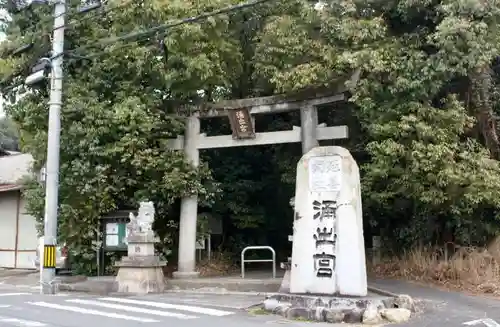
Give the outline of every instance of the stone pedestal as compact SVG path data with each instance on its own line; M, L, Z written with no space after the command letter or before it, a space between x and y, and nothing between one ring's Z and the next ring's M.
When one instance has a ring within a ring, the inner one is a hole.
M163 292L166 286L162 268L166 265L166 261L161 261L159 257L155 255L154 244L158 241L153 232L141 232L127 236L128 248L128 255L115 265L120 268L116 277L116 281L118 285L118 292L146 294L144 293L154 293Z

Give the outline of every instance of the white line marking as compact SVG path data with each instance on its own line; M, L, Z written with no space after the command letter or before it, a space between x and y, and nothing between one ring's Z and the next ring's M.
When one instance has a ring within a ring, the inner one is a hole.
M30 293L28 293L0 293L0 297L5 296L13 296L26 295Z
M33 321L24 320L15 318L0 317L0 322L13 323L18 324L18 326L35 327L43 327L47 325L44 323Z
M0 308L7 308L11 307L11 305L1 304L0 303Z
M74 312L85 314L94 315L112 318L128 320L132 321L145 322L160 322L157 320L147 318L143 318L119 314L100 311L87 309L83 309L78 307L70 306L66 306L52 303L42 302L26 302L29 304L37 306L56 309Z
M102 298L99 300L114 302L132 304L148 306L154 307L158 308L171 309L190 312L210 315L215 316L224 316L234 314L234 312L224 311L215 309L184 305L147 301L142 301L130 299L120 298L113 298L107 297L109 298Z
M76 299L72 299L70 300L66 300L66 302L91 305L114 309L123 310L133 312L142 313L167 317L173 317L181 319L194 319L198 317L183 314L179 313L174 313L162 311L148 309L135 307L116 304L99 302L99 301L86 300Z
M500 324L493 320L494 319L487 318L483 318L485 319L479 319L466 322L462 323L465 325L470 326L481 324L487 325L485 326L489 327L500 327Z

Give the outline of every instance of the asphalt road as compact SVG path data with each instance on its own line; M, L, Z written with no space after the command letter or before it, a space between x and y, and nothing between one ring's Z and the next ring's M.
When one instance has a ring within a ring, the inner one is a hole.
M449 291L422 286L402 281L388 280L377 280L370 283L372 286L392 292L400 294L408 294L418 301L423 308L423 311L406 323L392 326L419 327L465 327L470 326L485 327L500 327L500 299L493 298L482 296L469 295L457 292Z
M16 287L0 284L0 327L107 327L117 325L124 327L136 327L145 323L152 327L169 325L179 327L214 327L222 324L226 327L261 327L267 325L284 324L291 327L324 327L333 325L286 320L281 317L272 315L251 315L245 309L262 301L262 296L183 293L169 293L153 295L125 297L88 295L76 293L60 293L56 295L41 295L35 286ZM396 293L409 294L419 303L423 310L406 323L392 326L413 327L484 327L500 327L496 322L500 322L500 300L496 299L434 289L404 282L377 280L370 285Z
M12 326L23 327L106 327L112 326L129 327L138 327L144 324L153 327L161 326L200 327L220 326L229 327L260 327L264 324L284 324L295 327L303 327L311 325L306 322L284 320L280 317L271 315L251 315L244 309L262 299L239 295L192 294L172 293L134 297L123 297L99 296L71 293L60 293L56 295L41 295L34 290L0 287L0 327L8 327Z

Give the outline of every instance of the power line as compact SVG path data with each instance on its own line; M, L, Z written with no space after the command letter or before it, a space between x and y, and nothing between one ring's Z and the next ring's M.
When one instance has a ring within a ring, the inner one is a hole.
M60 14L47 18L31 24L27 29L35 29L38 24L42 24L43 25L48 24L53 22L53 20L58 18L63 15L70 16L83 13L76 9L68 13ZM104 15L126 7L138 2L133 0L128 0L118 5L99 11L99 15ZM77 26L83 22L87 21L87 20L95 18L95 15L87 15L80 18L74 18L66 24L66 28L69 28ZM53 27L52 29L43 34L54 33ZM36 39L37 35L33 35Z
M128 41L133 40L137 41L144 40L152 36L164 33L168 29L180 26L185 24L197 22L214 16L233 12L256 6L257 5L266 3L276 0L255 0L235 5L228 6L224 8L182 19L157 26L143 31L130 33L120 36L104 39L93 44L76 48L72 50L66 51L67 54L72 55L78 55L78 52L97 46L107 45L111 43L115 43L119 41ZM84 57L91 58L101 55L99 53ZM129 45L123 45L118 48L129 46Z
M167 29L183 25L185 24L197 22L214 16L233 12L253 7L257 5L266 3L276 0L254 0L247 2L233 5L209 12L163 24L143 31L126 34L121 36L104 39L87 46L82 46L65 52L68 56L81 59L91 59L104 54L105 52L100 52L88 55L78 54L82 51L91 48L95 46L104 45L121 41L128 41L134 39L136 42L141 41L147 41L152 36L164 33ZM134 1L129 1L113 7L103 12L105 14L134 3ZM114 49L120 49L128 47L132 45L131 43L124 43Z
M42 19L36 23L32 23L27 29L34 29L37 25L42 24L42 25L51 23L52 21L62 17L63 16L67 16L78 13L80 12L78 10L74 10L69 13L67 12L57 14L53 14L50 18ZM100 15L105 15L109 13L117 10L121 9L138 2L133 0L129 0L117 5L100 11ZM95 17L95 15L91 15L89 16L85 16L80 19L73 19L72 21L65 25L66 28L74 26L78 23L80 23ZM41 35L38 33L32 35L32 40L40 39L54 32L54 27L49 31L45 32ZM1 84L7 80L10 80L20 72L17 72L3 79L0 83ZM32 42L33 43L20 47L28 49L32 47L37 44L40 44L40 42ZM16 52L16 50L13 51Z
M122 3L118 5L109 8L105 10L100 11L99 14L104 15L129 6L133 4L137 4L137 0L128 0L130 1L125 1ZM95 15L87 15L89 16L84 16L79 19L77 19L70 21L67 25L67 27L71 27L73 24L77 23L81 23L93 18L95 18Z

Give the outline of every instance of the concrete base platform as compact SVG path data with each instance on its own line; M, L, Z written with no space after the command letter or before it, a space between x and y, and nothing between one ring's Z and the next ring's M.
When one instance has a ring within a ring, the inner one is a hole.
M277 278L272 278L270 272L248 272L248 278L243 279L238 276L219 277L179 278L167 279L164 291L182 292L183 291L201 293L251 293L264 295L270 293L275 293L279 291L282 280L281 274L278 274ZM58 286L60 290L100 294L119 293L119 288L114 276L103 276L99 277L89 277L86 281L62 283Z
M241 292L264 293L275 293L279 291L285 271L277 270L276 278L272 278L272 274L271 271L248 271L243 278L239 275L216 277L184 278L179 278L169 279L168 284L170 290L182 290L204 292L215 292L219 293L228 292Z
M196 271L190 272L182 272L176 271L174 272L173 273L173 278L178 279L188 279L199 278L200 274L200 273Z
M178 290L197 290L201 291L210 289L212 290L217 289L221 291L251 292L266 293L274 293L279 291L282 280L281 278L253 279L248 278L243 279L240 277L218 277L214 278L199 278L195 279L191 278L183 279L177 279L177 278L169 280L169 289Z
M224 277L176 278L166 280L166 286L164 291L184 291L200 293L226 293L231 292L256 293L265 294L278 292L281 284L282 278L272 278L266 277L271 274L249 274L249 278L242 279L241 277L235 276ZM59 290L64 291L84 292L89 293L101 294L119 293L119 288L115 276L102 276L100 277L89 277L86 281L68 282L59 284Z
M260 294L264 300L264 295L280 293L283 294L289 293L280 289L282 285L284 271L278 271L277 278L271 278L271 272L247 272L245 280L238 276L216 277L182 278L167 279L167 285L165 291L199 293L215 293L222 294L233 293ZM99 277L89 277L86 281L62 282L59 286L59 290L101 294L118 293L118 286L114 276L103 276ZM370 296L380 295L390 298L398 295L370 285L368 288ZM288 289L285 284L284 289Z
M61 283L57 286L59 291L63 291L78 292L95 294L102 295L106 295L118 292L118 284L115 280L116 276L103 276L101 277L89 277L87 280L78 282L70 283Z

